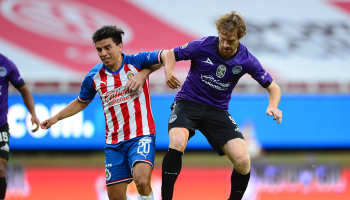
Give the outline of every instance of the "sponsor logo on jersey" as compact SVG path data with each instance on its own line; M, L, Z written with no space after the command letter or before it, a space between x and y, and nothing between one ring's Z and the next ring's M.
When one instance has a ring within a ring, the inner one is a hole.
M228 90L230 85L231 85L231 82L223 83L222 83L218 80L217 80L210 75L201 75L201 78L203 82L204 82L211 87L218 90Z
M177 115L171 115L169 120L169 124L170 123L174 122L177 118Z
M6 75L7 71L5 67L0 67L0 77L4 77Z
M181 46L181 49L183 49L187 47L188 45L188 43L184 44L186 45Z
M132 71L128 71L127 74L127 76L128 80L135 75Z
M238 65L234 67L233 66L232 72L235 74L239 74L242 70L242 66Z
M226 72L226 66L224 65L219 65L216 72L216 76L219 78L225 77L224 76Z
M206 61L200 61L211 65L213 65L213 63L212 62L208 57Z
M108 163L104 165L106 166L104 167L112 167L112 163Z
M106 181L109 181L111 177L111 173L110 172L106 167L105 171L105 175Z
M108 93L102 94L102 96L105 101L105 103L111 106L125 102L136 98L139 97L139 93L137 91L133 93L128 92L130 91L125 91L125 89L117 88L114 90L106 92Z

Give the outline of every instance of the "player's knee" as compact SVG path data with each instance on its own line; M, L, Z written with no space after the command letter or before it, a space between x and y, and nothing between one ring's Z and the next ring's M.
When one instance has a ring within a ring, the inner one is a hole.
M150 180L145 176L140 176L136 178L134 178L134 179L136 187L140 194L142 194L149 190L150 190ZM147 193L146 195L148 195Z
M240 173L245 175L245 174L249 173L250 169L250 159L249 154L245 154L245 155L240 156L236 161L234 166L237 172L238 171Z
M185 144L185 138L183 137L179 137L173 136L175 137L170 137L170 142L169 147L173 149L180 150L182 149Z
M5 175L6 163L4 164L5 163L0 163L0 177L5 177Z

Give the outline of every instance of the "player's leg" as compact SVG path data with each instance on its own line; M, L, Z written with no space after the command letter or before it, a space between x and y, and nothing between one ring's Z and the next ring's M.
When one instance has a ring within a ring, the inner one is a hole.
M227 155L231 162L233 163L234 167L231 177L231 191L230 200L240 200L242 197L249 181L250 175L250 159L246 145L242 134L236 123L229 113L215 107L209 106L206 109L205 117L198 129L202 132L209 142L212 147L221 155Z
M171 200L173 196L174 186L182 167L182 156L186 146L189 136L189 131L185 128L172 128L169 132L169 136L170 142L168 151L165 155L163 159L162 166L162 200Z
M106 156L105 165L105 175L108 195L110 200L126 200L127 198L126 192L128 183L130 183L133 179L131 174L131 170L126 156L124 152L128 147L128 141L117 144L106 144L105 149L105 158Z
M139 194L139 200L153 200L154 198L153 192L151 186L151 175L153 167L154 160L155 154L155 136L142 136L132 139L131 142L133 143L130 147L128 151L128 157L129 167L132 168L132 173L135 184Z
M181 170L182 164L182 156L185 149L188 141L194 134L197 126L196 121L201 118L202 104L197 103L192 101L182 100L174 102L171 108L172 112L169 121L168 125L169 139L170 140L168 152L165 154L162 165L162 186L161 191L163 200L171 200L173 196L174 186L178 176Z
M107 186L107 191L109 199L110 200L127 200L126 192L128 184L128 182L121 182L121 183L110 185Z
M222 147L222 151L225 153L232 163L233 163L234 167L231 177L231 192L229 200L241 200L246 189L250 178L250 158L246 144L244 140L240 138L236 138L229 141Z
M6 165L8 161L9 157L9 136L10 136L9 132L9 128L7 122L6 124L0 127L0 200L6 199L5 198L7 185L6 178Z
M0 157L0 200L3 200L5 197L7 185L6 180L5 174L6 175L5 171L7 162L7 161L8 160Z
M138 162L134 164L133 170L132 172L135 184L137 188L139 194L138 197L139 200L154 200L153 193L151 186L151 181L152 165L149 164L144 162Z

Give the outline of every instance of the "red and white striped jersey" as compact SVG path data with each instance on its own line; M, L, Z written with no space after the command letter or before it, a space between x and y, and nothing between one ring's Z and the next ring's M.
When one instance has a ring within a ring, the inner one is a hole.
M97 92L101 97L104 112L106 125L106 135L105 140L106 144L113 144L143 135L155 135L155 126L151 108L150 92L149 87L149 82L148 77L141 92L130 93L124 90L129 78L137 74L143 67L154 64L160 63L160 57L161 51L156 51L154 52L145 52L135 55L123 55L124 57L122 65L117 72L112 72L102 63L95 66L88 74L85 78L82 84L81 91L78 97L79 101L84 102L91 102Z

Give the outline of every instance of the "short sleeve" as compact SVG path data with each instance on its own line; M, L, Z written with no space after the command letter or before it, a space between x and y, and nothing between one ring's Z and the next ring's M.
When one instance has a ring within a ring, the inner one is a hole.
M135 55L131 55L130 57L132 61L132 62L137 68L142 69L147 66L161 63L161 56L162 50L157 50L159 51L147 52L140 52L140 53Z
M9 79L9 80L14 87L18 89L24 85L25 85L24 81L21 76L16 66L12 61L8 60L9 62L10 69L9 76L8 75Z
M252 61L250 65L250 69L248 73L252 76L252 78L256 80L262 87L266 88L272 83L273 79L269 73L265 70L257 59L252 55Z
M94 98L96 94L95 86L94 85L93 76L90 74L88 74L84 79L82 82L81 87L81 89L78 98L79 101L85 103L90 103Z
M174 52L176 60L176 61L185 60L189 60L193 59L196 53L197 51L198 53L198 48L200 45L202 41L203 40L194 40L182 46L181 46L174 48Z

